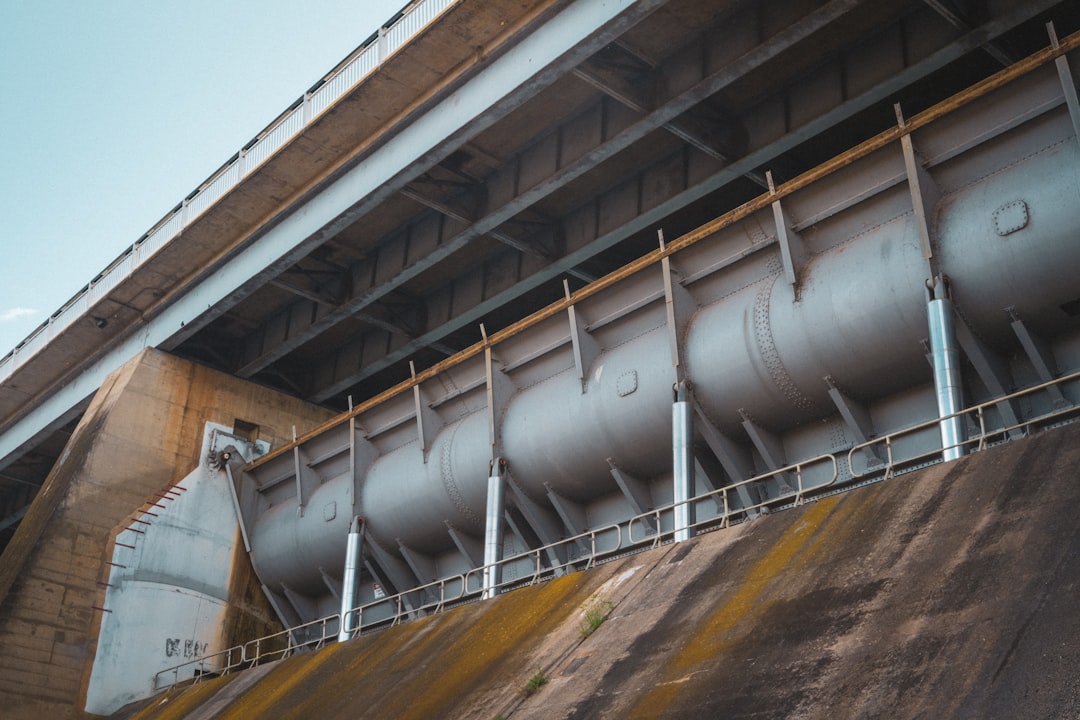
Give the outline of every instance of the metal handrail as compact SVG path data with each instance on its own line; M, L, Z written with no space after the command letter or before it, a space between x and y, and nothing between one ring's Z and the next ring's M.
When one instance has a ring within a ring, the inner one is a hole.
M313 90L308 92L270 124L156 224L13 349L0 359L0 382L5 380L75 320L89 312L91 306L103 298L104 293L130 276L134 271L249 174L319 117L338 100L372 73L390 56L410 41L447 9L461 0L416 0L394 16L394 20L364 43L341 63Z
M296 651L306 649L318 649L324 646L327 640L336 637L341 615L335 613L267 636L250 641L242 646L243 662L250 664L257 664L264 659L272 656L279 655L283 658L288 657ZM280 638L285 639L285 647L263 651L263 645ZM308 630L319 627L319 636L304 640L298 639L298 636L306 635ZM249 648L254 649L249 655ZM334 630L328 630L332 625Z
M164 688L159 685L160 677L172 672L173 678L168 687L174 686L180 682L179 675L180 670L186 667L194 665L200 666L194 674L195 683L204 675L219 675L228 674L231 670L244 665L243 654L243 646L237 645L218 652L164 669L155 674L152 681L152 687L155 692ZM224 658L225 662L223 667L215 667L211 662L216 658Z
M348 622L343 626L352 628L353 636L360 635L364 627L364 610L370 612L376 608L390 604L394 604L395 610L393 618L380 618L369 623L366 627L385 625L393 626L399 624L405 617L421 612L431 611L436 614L444 609L448 603L452 603L465 597L466 580L464 575L458 574L438 580L352 608L345 613L346 620L350 622L355 615L357 619L356 623ZM429 594L432 589L439 588L439 597L415 606L409 602L409 596L420 594ZM456 582L460 584L457 594L448 597L446 587Z
M531 560L533 569L532 576L526 580L522 577L500 580L494 587L498 589L514 585L530 585L538 583L545 574L555 574L560 570L584 564L581 569L587 569L593 567L599 559L618 552L623 549L622 527L617 524L610 524L505 558L493 563L474 568L465 574L466 583L479 578L476 587L467 589L470 596L481 593L483 589L483 578L486 570L493 568L502 568L519 563L524 560ZM581 542L587 539L589 543L589 552L586 556L572 557L567 552L567 559L554 563L545 563L543 558L561 547L581 547ZM597 537L613 532L616 537L615 547L597 551Z
M832 453L821 455L715 489L680 502L662 506L648 512L636 515L627 522L628 543L631 547L652 540L653 547L659 546L664 538L675 533L675 529L662 531L662 515L674 512L676 508L710 499L722 498L722 512L715 516L691 523L688 527L693 528L720 523L721 527L728 528L732 515L745 514L770 506L776 506L792 499L794 505L799 505L808 494L816 493L834 485L839 477L839 467L837 457ZM728 492L775 477L787 476L793 473L796 481L796 487L789 493L779 495L749 506L732 509L729 501ZM820 464L830 460L832 467L832 477L826 482L807 488L803 486L803 469ZM647 520L654 523L654 529L640 539L635 539L634 532L635 523L645 524Z
M983 411L1005 402L1036 393L1052 387L1080 380L1080 371L969 407L955 413L923 422L853 446L848 452L848 463L853 479L859 479L883 473L886 477L892 474L898 466L912 465L940 456L945 450L976 445L976 451L984 450L990 437L1007 435L1013 431L1048 422L1076 413L1080 413L1080 406L1074 405L1059 408L1016 424L987 430ZM897 460L893 454L893 443L900 437L938 427L942 421L975 414L979 430L978 434L955 444L910 456ZM886 457L885 464L869 467L857 472L852 461L854 453L870 449L880 445L884 446Z

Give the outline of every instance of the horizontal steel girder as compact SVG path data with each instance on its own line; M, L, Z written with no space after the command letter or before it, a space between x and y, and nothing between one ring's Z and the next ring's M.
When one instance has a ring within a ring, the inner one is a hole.
M712 71L701 65L697 66L698 78L689 78L683 70L679 82L684 89L658 103L656 109L644 116L624 108L621 113L595 111L596 128L582 133L580 118L573 118L541 141L551 146L546 155L554 154L553 170L547 177L522 188L520 164L537 149L530 146L490 179L482 196L498 199L484 217L464 226L460 221L443 225L449 232L428 252L410 263L401 245L407 241L404 237L378 247L374 257L359 264L353 271L353 297L330 310L310 306L311 300L299 300L300 312L290 308L285 312L304 321L289 324L287 332L273 337L273 343L261 343L261 335L244 341L243 348L258 347L258 356L245 361L236 373L248 378L303 344L442 261L482 235L499 233L498 228L552 193L616 155L701 102L837 20L866 0L833 0L783 30L759 46ZM560 142L558 138L570 133L588 138L587 142ZM512 188L512 196L507 198L505 188ZM391 274L382 268L397 266Z
M649 196L641 191L654 168L646 168L631 179L578 209L570 219L564 233L570 237L576 232L586 235L579 243L569 243L564 255L535 270L529 263L511 264L508 257L494 261L504 270L502 283L485 283L474 274L486 272L483 266L432 297L428 318L438 317L432 306L446 306L447 297L455 292L454 287L484 287L479 302L469 305L412 340L394 345L380 333L369 333L321 361L315 368L311 397L322 402L408 358L417 351L461 329L477 325L488 313L565 274L567 270L629 237L653 227L665 217L759 167L767 167L770 162L837 123L893 96L898 90L925 77L990 39L1025 21L1055 3L1045 0L1013 11L940 48L930 50L924 58L911 58L912 64L899 73L889 74L860 94L838 105L826 105L821 113L792 128L786 125L783 118L772 119L767 113L778 113L785 103L762 104L744 124L761 129L754 132L747 155L723 167L700 154L698 161L712 164L716 169L698 184L677 181L688 176L689 158L672 173L676 181L665 183L670 195L655 198L645 207L639 203ZM839 86L851 72L844 66L826 67L806 82L816 87ZM617 214L627 220L607 227L599 218L603 207L611 208L621 195L637 205ZM382 346L378 358L364 352L364 343ZM517 267L513 280L506 278L505 269ZM671 165L671 158L663 158L656 166ZM895 41L908 46L906 37L897 37ZM696 151L687 149L687 159Z

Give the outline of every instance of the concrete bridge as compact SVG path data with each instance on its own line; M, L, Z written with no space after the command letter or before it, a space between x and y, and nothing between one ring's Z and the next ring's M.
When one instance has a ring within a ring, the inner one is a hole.
M113 587L153 573L112 576L147 517L202 482L187 473L227 474L237 522L223 577L211 580L197 568L168 566L220 602L229 630L206 641L216 651L279 627L294 628L354 606L461 575L463 595L477 567L500 568L479 580L485 595L497 594L520 573L528 551L551 568L581 563L583 538L607 526L685 539L704 524L749 518L866 477L961 455L1073 411L1080 367L1080 243L1075 232L1080 124L1075 78L1080 8L1069 2L647 0L489 3L422 0L406 7L173 209L0 363L0 641L11 695L25 699L26 714L113 710L94 687L94 652L129 639L102 639ZM360 514L365 521L353 589L342 571L350 522ZM218 530L185 525L192 536L211 537ZM808 462L833 459L833 474Z

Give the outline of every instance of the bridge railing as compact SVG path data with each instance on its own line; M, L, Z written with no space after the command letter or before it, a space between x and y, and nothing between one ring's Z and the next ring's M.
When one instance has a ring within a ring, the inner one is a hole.
M789 504L800 505L808 495L818 493L834 486L839 476L839 465L837 457L832 454L825 454L718 488L677 503L667 505L631 518L627 525L628 544L633 547L651 540L653 548L673 537L676 531L673 522L665 522L665 518L673 518L677 508L686 505L694 506L710 500L717 504L717 513L689 523L687 527L693 529L708 525L712 526L729 527L733 516L748 517L762 510ZM795 486L766 499L733 509L730 500L730 494L771 479L787 485L788 480L793 478ZM807 469L825 466L828 480L808 486L804 483ZM644 532L639 536L635 535L635 527L645 527Z
M1007 439L1015 430L1026 431L1033 426L1050 424L1080 414L1080 405L1066 401L1054 404L1051 410L1014 424L988 427L986 414L997 406L1080 381L1080 371L1071 374L966 408L956 413L917 424L856 445L848 451L847 457L853 478L858 479L881 474L887 477L902 469L938 459L945 450L974 447L977 451L983 449L995 438ZM907 436L937 428L942 421L960 417L967 421L968 430L977 429L961 442L938 449L913 454L903 453L898 456L895 447L897 441ZM853 462L855 453L862 453L868 451L884 454L883 461L859 471Z
M374 71L391 55L407 43L443 12L460 0L416 0L366 41L322 81L299 99L108 266L0 360L0 382L5 381L21 366L76 320L82 317L114 287L121 282L262 163L273 155L339 99Z

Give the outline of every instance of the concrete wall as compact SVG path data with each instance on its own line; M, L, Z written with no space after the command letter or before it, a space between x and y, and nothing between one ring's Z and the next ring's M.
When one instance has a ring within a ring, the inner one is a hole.
M204 682L119 713L116 718L392 718L649 718L897 718L1076 717L1080 708L1080 598L1080 528L1075 519L1080 493L1080 423L979 454L620 560L583 572L263 667ZM608 604L609 619L586 639L579 633L583 606L595 599ZM525 688L539 672L549 680L530 695Z
M232 427L236 418L259 424L259 437L276 445L291 438L294 422L299 433L329 418L327 411L155 350L146 350L108 378L95 397L0 562L0 697L6 718L80 718L99 620L105 567L115 533L145 500L186 475L198 463L204 423L208 421ZM238 558L233 618L244 638L265 628L273 616L251 579L246 558Z

